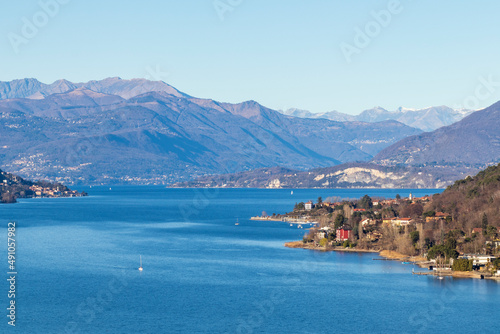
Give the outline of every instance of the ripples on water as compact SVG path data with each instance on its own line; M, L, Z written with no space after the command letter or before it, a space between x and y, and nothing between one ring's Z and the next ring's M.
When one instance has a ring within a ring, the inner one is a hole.
M340 331L354 333L421 333L434 331L464 333L476 331L496 333L500 287L498 282L449 278L439 281L431 277L411 275L411 267L395 261L373 261L374 254L328 253L283 248L283 242L301 239L305 231L280 222L253 222L248 218L265 210L268 214L289 212L295 203L329 196L360 197L364 195L393 197L398 193L405 197L410 190L294 190L293 197L288 190L231 189L212 191L155 187L129 187L95 188L88 190L92 196L85 198L23 200L15 205L2 206L1 215L3 221L16 220L18 224L18 318L16 331L20 333L262 333L328 333ZM430 194L439 190L411 190L415 196ZM0 254L6 260L6 239L2 238ZM140 254L143 259L144 272L138 272ZM7 284L3 280L0 291L8 292ZM5 319L3 329L9 330Z

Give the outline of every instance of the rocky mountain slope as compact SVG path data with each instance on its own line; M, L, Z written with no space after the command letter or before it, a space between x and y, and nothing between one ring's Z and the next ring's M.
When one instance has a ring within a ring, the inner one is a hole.
M350 188L441 188L449 184L450 179L456 179L460 175L452 175L422 168L390 167L385 167L367 163L350 163L337 166L300 171L282 168L267 168L246 172L222 175L215 175L202 177L193 181L177 183L172 187L210 187L233 188Z

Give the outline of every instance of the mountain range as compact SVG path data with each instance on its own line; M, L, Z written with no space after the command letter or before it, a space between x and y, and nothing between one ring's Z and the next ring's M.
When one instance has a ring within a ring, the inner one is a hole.
M23 98L32 99L41 99L52 94L63 93L79 88L85 88L92 91L100 93L119 96L126 99L145 93L152 92L164 92L177 97L190 97L179 91L173 87L161 81L151 81L144 79L123 80L117 77L104 79L100 81L90 81L86 83L73 83L65 79L58 80L51 84L45 84L33 78L16 80L8 82L0 82L0 100L9 99L19 99Z
M415 128L421 129L423 131L433 131L441 127L449 125L459 121L473 112L472 110L454 109L444 106L437 106L423 109L410 109L401 107L394 111L388 111L384 108L378 107L366 110L358 115L353 115L342 113L337 111L333 111L322 113L311 113L310 111L298 109L289 109L285 111L280 110L282 114L304 118L320 118L343 122L351 122L355 121L368 122L377 122L390 120L394 120Z
M286 170L263 170L218 176L207 176L188 183L177 184L176 186L247 187L290 188L327 187L333 188L342 187L391 187L442 188L459 179L474 175L487 167L500 163L500 101L491 106L475 112L456 123L435 130L408 137L382 150L369 163L355 164L350 163L327 168L313 169L308 171Z
M263 106L254 101L233 104L192 97L163 82L155 82L142 79L124 80L116 77L103 80L77 84L61 79L48 86L33 78L0 83L0 165L11 172L34 179L43 178L71 184L154 183L162 184L191 179L197 176L245 171L266 167L280 166L302 170L356 161L368 161L384 148L421 131L396 121L368 122L343 122L287 116Z
M451 175L449 170L443 171L421 168L414 168L402 166L389 167L368 163L347 163L340 165L322 168L317 168L305 171L301 171L278 167L257 169L252 171L228 174L203 176L195 180L176 183L171 187L216 188L286 188L290 189L301 188L442 188L450 183L450 179L454 180L462 176L455 173Z
M371 161L378 164L388 166L404 165L409 166L435 166L439 168L451 167L457 169L465 169L470 168L478 170L482 169L486 166L493 165L500 161L500 101L489 107L475 112L458 122L431 132L408 137L382 151Z
M234 104L192 97L165 83L140 79L124 80L117 77L79 84L61 80L48 85L33 78L0 83L0 167L25 177L80 184L169 184L226 186L293 187L392 187L407 186L424 187L443 186L500 161L500 104L474 112L457 122L430 132L424 132L395 120L386 120L388 114L397 115L378 108L366 111L356 117L334 112L328 113L342 121L307 116L306 112L295 110L296 117L283 114L252 101ZM398 109L397 113L409 119L423 118L417 115L448 114L452 117L462 117L466 111L454 115L448 107L436 107L418 111ZM203 177L191 183L184 182Z

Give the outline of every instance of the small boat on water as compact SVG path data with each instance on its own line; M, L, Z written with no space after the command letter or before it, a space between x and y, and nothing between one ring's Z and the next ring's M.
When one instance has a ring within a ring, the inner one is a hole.
M142 262L142 257L140 254L140 267L138 269L139 271L143 271Z
M236 221L235 225L239 225L239 219L237 217L237 223Z
M293 189L291 192L291 195L293 195Z
M409 264L413 264L413 263L408 261L404 261L400 263L405 264L407 265Z

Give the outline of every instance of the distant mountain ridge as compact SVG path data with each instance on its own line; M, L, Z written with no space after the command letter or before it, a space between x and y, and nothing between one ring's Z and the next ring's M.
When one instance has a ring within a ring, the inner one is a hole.
M384 108L378 107L366 110L358 115L352 115L346 114L336 111L321 113L312 113L306 110L294 109L289 109L285 111L280 110L281 113L297 117L308 118L320 118L343 122L348 121L377 122L391 120L395 120L412 127L420 129L424 131L433 131L443 126L450 125L462 119L472 113L472 110L457 110L444 106L438 106L421 109L410 109L401 107L394 111L388 111Z
M399 142L384 149L371 160L375 163L388 166L402 165L413 166L429 166L461 168L471 168L477 171L494 164L500 162L500 101L490 107L477 111L460 121L449 126L443 127L435 131L405 138Z
M214 175L203 177L193 181L177 184L177 186L198 187L252 187L275 188L303 188L312 187L325 188L348 187L419 187L440 188L450 185L455 181L475 174L481 170L500 162L500 101L487 108L475 112L458 122L431 132L427 132L408 137L382 150L368 163L348 163L332 167L311 169L307 171L268 169L225 175Z
M27 79L15 80L8 82L0 82L0 99L16 99L20 98L35 99L41 99L52 94L63 93L79 88L86 88L95 92L119 96L126 99L152 91L165 92L171 95L182 97L190 97L162 81L151 81L144 79L138 79L124 80L117 77L97 81L91 81L84 83L73 83L64 79L58 80L51 84L44 84L33 78Z
M439 173L432 169L414 168L408 168L403 166L391 167L380 166L370 163L348 163L341 165L323 168L318 168L305 171L301 171L278 167L258 169L251 171L230 174L205 176L191 181L176 183L171 187L216 188L268 188L273 189L322 188L443 188L460 175L454 174L451 179L449 173Z
M62 79L46 86L33 78L0 84L0 159L0 165L16 174L35 179L45 178L69 184L76 183L93 184L106 183L171 183L209 174L237 172L267 167L281 166L303 170L318 167L325 167L347 162L369 160L382 149L404 138L422 132L395 121L371 123L361 122L341 122L285 116L254 101L233 104L192 97L163 82L154 82L141 79L123 80L115 78L76 84Z

